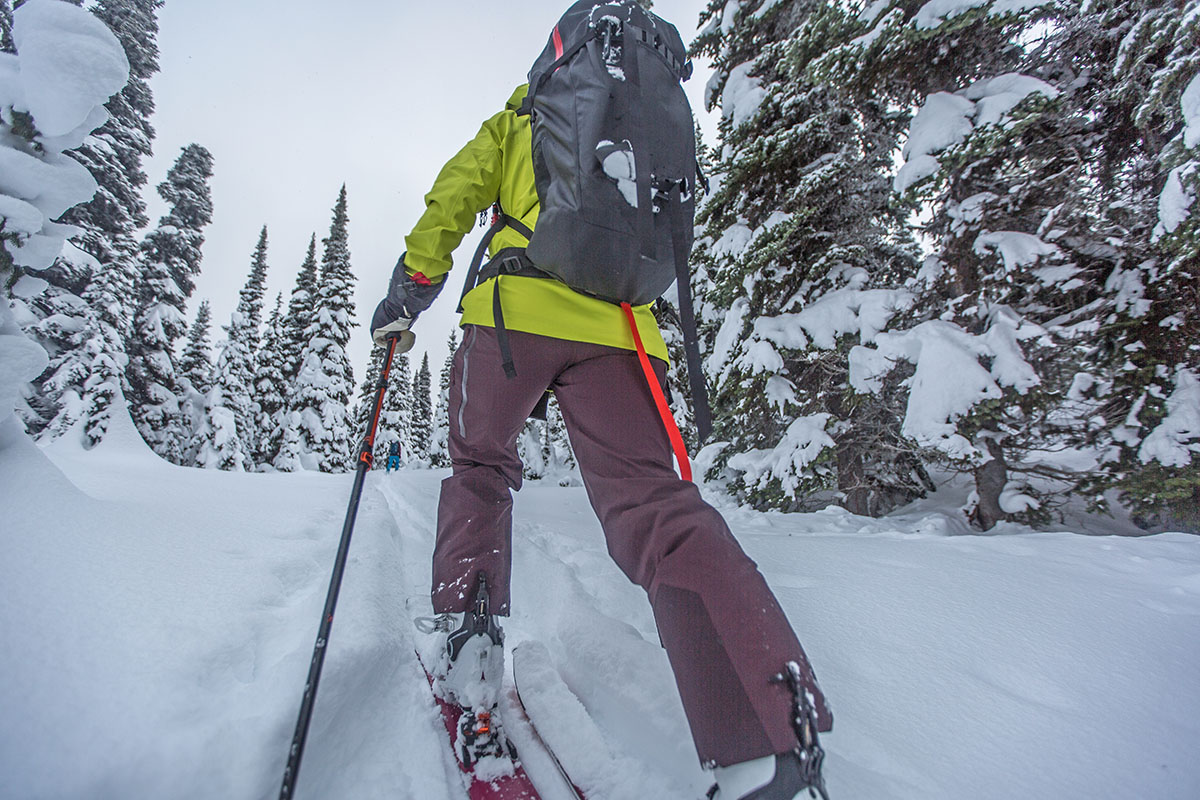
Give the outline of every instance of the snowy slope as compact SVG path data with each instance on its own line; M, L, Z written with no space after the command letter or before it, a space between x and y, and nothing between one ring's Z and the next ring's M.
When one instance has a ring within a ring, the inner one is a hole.
M1200 538L1176 533L1140 538L1026 531L1011 525L990 536L970 535L936 497L885 520L869 520L835 510L796 516L723 508L741 542L760 565L798 630L834 706L836 729L826 738L828 787L834 800L1157 799L1200 797ZM61 444L42 452L8 420L0 436L0 683L0 796L7 798L269 798L276 795L351 483L351 476L230 474L171 467L145 450L131 428L120 428L88 454ZM426 585L440 472L373 473L367 482L297 793L300 798L457 798L452 761L412 650L411 615L427 612ZM583 491L533 484L516 498L514 616L507 625L509 646L539 642L593 718L605 747L587 768L619 772L606 798L700 798L709 779L697 766L645 598L611 563ZM527 767L534 776L553 768L531 756ZM514 719L512 732L520 747L530 734Z

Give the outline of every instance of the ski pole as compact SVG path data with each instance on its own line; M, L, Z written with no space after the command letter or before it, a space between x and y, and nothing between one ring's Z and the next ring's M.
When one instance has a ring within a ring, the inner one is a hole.
M375 402L368 429L362 441L356 461L356 474L346 515L340 542L314 647L312 659L279 796L280 800L290 800L294 791L311 717L340 587L346 563L349 546L365 478L372 466L375 436L393 356L399 336L390 336L388 340L387 351L376 389Z

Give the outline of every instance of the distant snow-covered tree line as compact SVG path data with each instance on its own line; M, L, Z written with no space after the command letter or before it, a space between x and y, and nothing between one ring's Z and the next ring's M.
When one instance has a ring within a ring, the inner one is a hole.
M157 190L169 211L148 231L142 159L152 153L154 104L148 81L158 71L157 14L163 0L96 0L84 11L55 0L0 2L0 68L19 89L18 57L23 45L51 79L80 80L79 70L44 53L45 31L59 27L69 36L108 30L127 61L124 86L109 98L95 124L48 136L34 125L29 109L45 107L41 126L53 125L66 103L7 95L0 136L18 145L4 167L18 195L0 205L0 230L5 236L5 288L18 328L46 351L50 364L26 386L16 408L28 431L45 440L71 434L87 449L102 441L115 415L128 413L147 444L162 457L177 464L234 470L345 470L351 464L346 454L362 431L349 409L354 374L345 351L354 321L346 191L342 187L319 261L315 234L285 310L280 296L264 321L269 232L262 228L236 308L213 350L210 345L211 309L204 301L188 326L188 308L200 270L204 230L214 214L209 184L214 169L212 155L198 143L186 146ZM402 359L385 420L388 436L435 428L431 418L411 420L412 392ZM57 181L60 191L39 194L21 181ZM83 185L85 170L95 193L65 187ZM45 196L36 209L20 198ZM437 453L423 453L424 462L445 460ZM44 264L34 257L34 247L49 254ZM92 69L111 72L110 65L99 61ZM19 246L14 263L8 245Z
M812 509L836 502L859 514L880 515L934 491L946 475L965 475L976 488L963 510L985 530L1007 519L1046 524L1071 505L1128 514L1145 526L1200 529L1200 66L1200 0L710 0L691 50L713 64L706 102L722 112L717 141L699 149L713 189L699 204L692 284L715 419L713 439L697 460L737 498L761 508ZM170 210L148 231L141 162L154 140L149 80L157 70L157 0L93 0L86 13L115 33L128 63L128 81L90 125L47 136L17 98L0 115L4 142L24 157L63 169L60 154L94 176L97 188L89 203L60 197L3 204L5 254L21 245L5 282L13 322L48 353L49 366L29 383L16 405L27 430L41 437L77 436L86 447L98 443L125 406L151 448L175 463L231 469L344 470L359 436L380 364L373 363L351 414L353 372L344 352L354 318L345 189L338 195L328 237L312 240L290 296L266 305L268 231L260 232L236 311L217 332L206 303L187 324L211 203L212 158L201 145L186 146L158 190ZM448 363L435 387L430 364L394 363L379 447L397 441L410 464L445 465ZM517 442L529 476L569 475L573 461L553 402L546 422L531 422ZM22 44L21 15L81 3L0 1L0 69L11 73ZM677 420L690 424L678 353L670 372ZM36 246L71 238L41 270L26 264ZM679 348L677 316L668 302L657 310L670 346Z
M715 187L700 206L693 278L716 417L712 446L702 461L737 496L761 508L812 509L836 501L855 513L881 514L935 489L935 475L966 474L976 489L964 510L983 529L1007 519L1047 523L1068 504L1130 514L1142 525L1200 528L1200 213L1200 2L1196 0L934 0L711 0L692 51L713 61L707 102L722 113L716 150L705 155Z

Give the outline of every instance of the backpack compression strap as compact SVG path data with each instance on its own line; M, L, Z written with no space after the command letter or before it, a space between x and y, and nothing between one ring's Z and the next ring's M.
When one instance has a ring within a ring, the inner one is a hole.
M681 434L668 405L656 375L653 370L638 330L631 306L627 303L620 303L621 307L627 318L635 343L640 364L666 431L679 466L680 474L683 480L692 481L692 474L686 448Z

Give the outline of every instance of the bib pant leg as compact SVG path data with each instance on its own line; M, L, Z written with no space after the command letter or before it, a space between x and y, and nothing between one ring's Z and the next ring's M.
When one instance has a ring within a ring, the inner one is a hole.
M744 553L718 512L702 499L696 486L676 476L668 438L634 352L510 331L518 378L504 379L492 328L474 328L461 365L456 354L451 393L451 453L456 473L443 484L435 559L434 595L435 611L464 610L476 568L487 569L498 607L507 613L511 550L511 489L521 486L515 441L527 415L547 385L554 389L590 501L602 525L610 554L625 574L646 591L672 668L701 761L725 765L793 749L797 740L791 724L792 697L784 685L771 680L788 661L796 661L814 697L820 730L828 730L832 721L800 643L754 562ZM470 396L480 392L492 415L471 409ZM456 384L465 379L466 411L455 405ZM456 428L456 413L466 422L466 440ZM663 381L666 365L656 359L652 363Z

